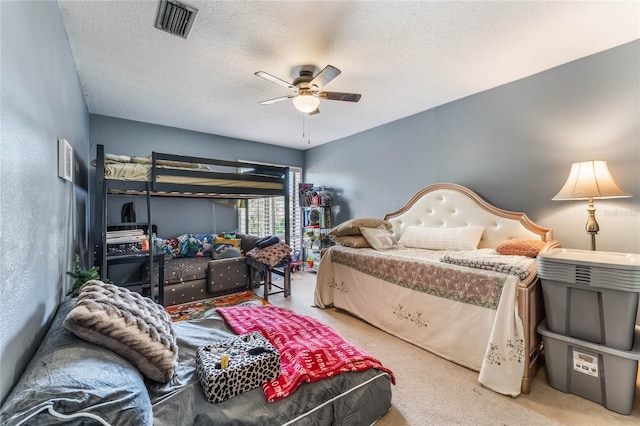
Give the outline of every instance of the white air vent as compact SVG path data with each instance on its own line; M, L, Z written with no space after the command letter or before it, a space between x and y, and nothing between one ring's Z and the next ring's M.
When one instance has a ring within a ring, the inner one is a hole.
M161 0L160 3L155 27L162 30L180 37L187 39L196 18L198 10L183 3L173 0Z

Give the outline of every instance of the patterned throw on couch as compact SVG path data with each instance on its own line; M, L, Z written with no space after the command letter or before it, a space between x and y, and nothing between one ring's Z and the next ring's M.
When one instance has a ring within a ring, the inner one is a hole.
M160 247L166 256L177 258L209 257L214 259L232 257L230 254L237 256L241 254L240 249L241 240L237 238L227 238L221 237L215 234L197 234L187 233L174 238L164 239L156 238L156 246ZM234 248L237 250L231 250L232 253L225 253L229 248Z

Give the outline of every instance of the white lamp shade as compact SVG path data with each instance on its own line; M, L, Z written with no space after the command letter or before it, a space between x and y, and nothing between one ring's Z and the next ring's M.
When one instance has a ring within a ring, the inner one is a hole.
M309 113L317 109L320 103L320 99L310 94L302 94L302 93L297 96L293 98L293 103L296 109L300 111L305 113Z
M585 199L594 198L620 198L631 197L631 195L622 190L615 181L609 171L605 161L599 160L594 160L572 164L568 179L565 184L557 194L553 198L553 200Z

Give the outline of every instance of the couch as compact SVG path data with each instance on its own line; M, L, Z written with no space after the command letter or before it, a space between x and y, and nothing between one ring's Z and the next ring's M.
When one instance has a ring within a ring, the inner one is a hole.
M236 234L236 238L240 240L240 247L242 256L216 259L209 257L166 257L164 265L164 305L168 306L185 303L240 291L244 289L252 289L260 285L260 277L250 277L250 269L247 264L245 254L249 252L254 246L259 237L245 234ZM149 279L149 267L145 264L142 271L143 279ZM158 282L158 271L154 265L154 282ZM154 294L158 294L157 283Z

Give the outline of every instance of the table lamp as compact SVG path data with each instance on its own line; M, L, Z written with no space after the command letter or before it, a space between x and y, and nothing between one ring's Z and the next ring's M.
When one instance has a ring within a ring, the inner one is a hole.
M594 199L619 198L627 198L632 196L620 188L615 181L609 171L605 161L601 160L593 160L577 163L573 163L568 177L566 182L559 192L551 199L556 200L588 200L588 219L585 229L591 238L591 250L596 250L596 244L595 237L599 230L599 226L595 217Z

